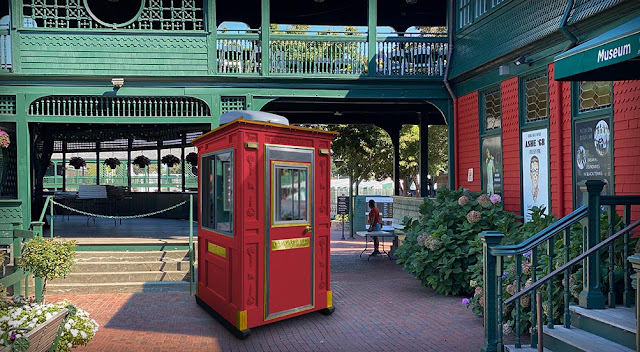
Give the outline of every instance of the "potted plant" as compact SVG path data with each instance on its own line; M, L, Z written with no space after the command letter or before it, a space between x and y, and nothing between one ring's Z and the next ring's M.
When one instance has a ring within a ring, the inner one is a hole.
M169 167L173 167L176 164L180 163L180 159L174 155L172 154L167 154L161 158L161 162Z
M151 163L149 158L143 155L140 155L135 158L134 157L133 164L134 164L141 168L144 168L150 165L150 163Z
M61 241L51 238L45 239L41 237L36 237L24 244L22 256L18 264L18 266L31 273L35 276L43 278L43 298L46 291L47 280L66 277L70 273L73 263L74 265L76 241Z
M86 164L85 160L81 157L75 156L77 157L73 157L69 160L69 164L75 168L75 169L79 169L86 166Z
M198 164L198 158L197 153L193 152L191 152L185 157L185 161L191 165L193 166L197 166Z
M113 170L117 168L116 167L121 165L121 163L118 158L112 157L108 158L103 163L108 166Z

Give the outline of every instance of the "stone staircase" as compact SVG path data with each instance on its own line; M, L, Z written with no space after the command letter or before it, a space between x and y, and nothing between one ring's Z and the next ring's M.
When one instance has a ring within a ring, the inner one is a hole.
M543 344L545 351L554 352L631 352L635 351L635 336L636 326L635 307L630 308L618 307L599 310L593 309L586 309L575 306L570 306L572 328L568 329L561 325L556 325L552 330L544 326ZM514 352L532 352L537 350L524 345L521 349L512 345L507 345L504 350Z
M46 294L83 294L139 292L178 291L189 291L189 257L188 250L126 251L76 251L76 262L72 269L72 273L64 279L51 280L47 283Z

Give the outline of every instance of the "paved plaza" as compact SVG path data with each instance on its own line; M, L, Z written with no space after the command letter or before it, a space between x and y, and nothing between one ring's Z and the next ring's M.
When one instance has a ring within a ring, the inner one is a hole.
M330 316L313 313L253 329L247 340L238 340L196 304L194 297L185 292L81 295L69 296L48 296L46 301L53 302L66 298L89 313L101 325L97 335L87 346L77 351L318 351L478 351L483 341L482 320L461 304L461 297L441 296L426 288L386 257L358 258L364 244L361 239L341 241L339 231L332 234L332 287L336 312Z

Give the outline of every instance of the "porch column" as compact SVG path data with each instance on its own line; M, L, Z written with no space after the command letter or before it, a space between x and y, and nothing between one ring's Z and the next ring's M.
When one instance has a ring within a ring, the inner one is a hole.
M31 156L30 149L31 142L29 128L26 118L23 116L18 118L16 125L16 146L17 160L24 162L17 162L17 189L18 197L22 202L22 218L24 228L28 228L32 220L31 216L32 192ZM17 106L24 104L24 98L18 94L17 99Z
M100 141L97 141L96 144L96 185L100 185Z
M131 162L131 160L132 138L130 136L128 139L127 160L127 184L130 192L132 191L131 186L132 167Z
M399 165L400 157L399 153L400 151L400 141L399 143L400 135L401 125L397 125L392 127L387 130L390 136L392 143L394 152L393 157L393 169L394 191L393 195L400 195L400 169Z
M62 167L63 165L62 174L62 192L66 191L66 158L67 146L67 142L63 140L62 145Z
M420 158L420 196L425 197L430 196L429 192L430 190L428 178L428 163L429 159L428 142L428 114L424 113L419 113L420 125L419 124Z
M207 1L207 8L205 22L206 20L206 25L210 34L207 37L208 45L209 51L208 49L209 72L213 74L217 73L217 53L217 22L216 5L216 1Z
M268 77L270 68L270 56L269 51L270 45L270 0L261 0L261 26L260 30L261 58L261 68L262 66L261 74Z
M161 153L162 141L158 140L157 143L157 174L158 188L158 192L161 192Z
M377 69L377 44L376 40L377 36L377 0L368 0L368 43L368 76L375 76Z
M185 162L185 152L186 138L186 134L183 134L182 138L181 155L181 170L182 188L182 192L186 192L186 184L185 167L186 163Z

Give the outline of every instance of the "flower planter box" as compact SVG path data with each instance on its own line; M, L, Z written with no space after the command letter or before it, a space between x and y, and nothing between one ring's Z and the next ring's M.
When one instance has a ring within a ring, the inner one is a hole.
M29 341L29 345L25 351L28 352L55 351L55 347L54 344L58 337L60 329L69 311L66 308L55 314L51 319L46 321L24 335ZM0 352L20 351L19 346L13 345L15 346L7 346L1 349Z

